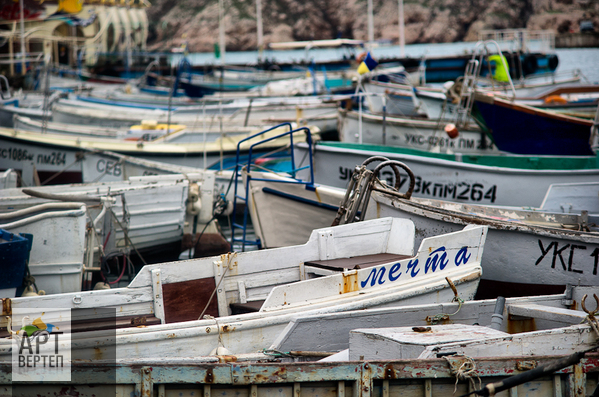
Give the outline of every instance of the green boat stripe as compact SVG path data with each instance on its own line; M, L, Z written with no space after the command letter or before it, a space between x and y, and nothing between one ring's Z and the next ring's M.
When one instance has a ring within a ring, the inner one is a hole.
M459 162L467 164L527 170L582 170L599 169L599 162L597 156L536 156L514 155L507 154L503 155L496 155L460 154L461 159L457 158L455 154L439 153L435 153L414 149L377 145L353 143L324 141L316 143L317 145L340 149L361 150L375 152L383 152L416 156Z

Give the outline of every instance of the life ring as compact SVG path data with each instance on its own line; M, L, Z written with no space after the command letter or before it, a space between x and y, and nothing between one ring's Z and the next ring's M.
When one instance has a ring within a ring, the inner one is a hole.
M566 99L559 95L552 95L545 98L544 101L545 104L565 104L568 102L567 99Z

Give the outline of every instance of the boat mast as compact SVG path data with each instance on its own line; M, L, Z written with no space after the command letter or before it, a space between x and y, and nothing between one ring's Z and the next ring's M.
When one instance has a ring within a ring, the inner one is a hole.
M224 66L225 62L226 43L225 41L224 8L223 4L224 0L219 0L219 41L221 60L221 62Z
M21 75L25 75L26 72L25 67L26 64L25 59L25 44L24 21L24 7L23 0L19 0L20 10L20 33L21 39L20 37L21 55Z
M263 40L263 32L262 11L261 0L256 0L257 27L257 38L258 56L258 60L262 60L263 51L264 47Z
M368 0L368 13L368 45L370 52L373 48L374 38L374 32L373 11L373 0Z
M398 10L399 16L398 14L399 22L399 39L400 51L400 55L402 58L405 57L405 36L404 17L403 0L398 0Z

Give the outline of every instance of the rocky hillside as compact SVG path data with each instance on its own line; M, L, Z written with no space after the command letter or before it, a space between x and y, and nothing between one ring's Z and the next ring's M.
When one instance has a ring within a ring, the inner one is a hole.
M432 43L476 40L479 31L485 29L505 29L509 28L550 29L558 33L578 31L580 22L586 20L593 21L595 28L599 28L599 1L595 0L404 0L405 27L406 43ZM265 43L296 40L329 39L339 37L361 39L367 39L367 0L262 0L264 37ZM191 52L211 52L218 41L218 0L153 0L148 12L150 23L149 47L153 50L169 50L187 40ZM224 0L227 51L254 50L257 46L255 1ZM374 14L375 38L398 43L398 6L396 0L374 0Z

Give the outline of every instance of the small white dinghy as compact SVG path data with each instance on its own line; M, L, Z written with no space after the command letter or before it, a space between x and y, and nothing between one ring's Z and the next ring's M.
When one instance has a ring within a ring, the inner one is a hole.
M0 228L15 233L27 233L33 235L32 246L28 263L28 268L31 276L35 277L35 284L38 290L50 294L79 291L81 290L86 241L87 206L83 203L71 202L50 202L42 204L35 205L19 210L0 213ZM0 293L0 297L14 297L15 291L9 292ZM7 205L1 205L0 209L6 210Z
M373 172L360 165L352 178L354 190L347 196L344 190L323 186L312 186L308 188L294 179L253 171L248 183L251 204L248 208L259 240L265 247L284 246L309 233L310 228L331 224L340 206L344 208L341 223L350 222L358 213L363 220L390 216L413 220L418 232L416 243L427 236L459 230L469 223L489 226L489 239L483 260L484 273L477 298L490 298L498 296L515 296L558 293L564 289L566 284L589 286L599 285L598 265L599 261L599 206L597 199L599 183L552 184L540 208L477 205L411 197L399 193L374 177L369 183L364 173Z
M179 258L184 233L190 233L195 220L200 230L212 220L212 205L214 186L214 175L210 173L182 174L131 177L128 181L48 186L38 186L34 188L0 189L0 227L14 233L33 233L33 245L30 257L29 267L37 288L51 294L81 291L83 283L87 289L92 288L92 271L105 273L107 260L125 255L136 255L144 262L154 263ZM130 267L119 264L117 270Z
M481 273L480 260L486 235L486 226L469 226L458 232L424 239L417 253L413 256L414 227L411 221L389 218L384 218L361 223L315 230L305 245L235 254L231 253L216 257L145 266L127 288L17 299L12 300L12 313L19 320L19 310L44 307L93 309L97 314L104 308L113 308L112 317L117 316L117 324L134 327L107 332L94 330L94 321L102 321L90 315L73 344L72 350L83 357L96 358L116 349L117 358L186 357L209 355L217 347L233 354L243 354L267 348L292 319L301 314L319 314L420 303L450 302L455 296L453 288L457 289L461 298L467 300L474 296ZM1 340L0 355L10 353L10 340ZM214 319L201 319L205 314L221 317ZM164 323L159 325L149 325L154 321ZM134 326L145 323L143 329Z

